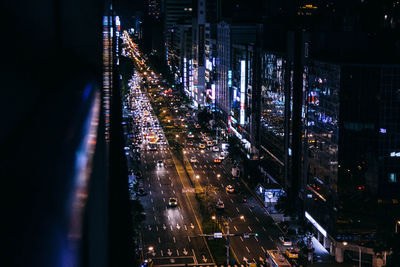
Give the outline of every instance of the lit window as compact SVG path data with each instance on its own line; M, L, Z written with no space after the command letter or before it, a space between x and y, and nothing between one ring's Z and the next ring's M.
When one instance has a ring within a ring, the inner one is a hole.
M389 173L389 182L394 183L398 182L397 181L396 173Z

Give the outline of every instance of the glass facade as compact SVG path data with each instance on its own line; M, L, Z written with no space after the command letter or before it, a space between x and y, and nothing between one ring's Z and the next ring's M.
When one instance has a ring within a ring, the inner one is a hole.
M266 152L263 162L264 168L275 180L283 185L285 184L284 178L285 174L285 156L290 156L290 148L285 146L285 139L290 139L291 125L291 116L292 98L291 96L292 86L289 86L290 82L287 76L287 62L285 57L271 52L263 54L262 61L261 98L261 143L262 149ZM286 99L288 95L290 99ZM290 141L286 140L287 144ZM284 135L286 131L287 136Z
M329 190L337 191L338 158L339 110L340 76L340 66L328 63L314 61L308 68L308 75L305 101L307 104L305 124L306 130L306 135L305 140L308 153L308 158L307 167L309 176L308 182L313 185L319 184Z

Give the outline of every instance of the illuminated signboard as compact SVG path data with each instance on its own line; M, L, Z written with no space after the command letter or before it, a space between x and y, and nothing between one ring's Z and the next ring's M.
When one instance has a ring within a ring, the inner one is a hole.
M320 226L312 217L308 212L305 212L305 216L318 230L323 236L324 234L324 237L327 237L327 233L325 229Z
M245 75L246 62L245 60L241 60L241 66L240 85L240 124L242 125L244 124L245 116Z
M232 85L232 71L230 70L228 70L228 87L231 87Z

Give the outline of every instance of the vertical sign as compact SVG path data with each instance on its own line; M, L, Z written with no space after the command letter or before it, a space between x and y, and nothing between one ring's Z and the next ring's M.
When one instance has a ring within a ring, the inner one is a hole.
M245 60L241 60L241 66L240 85L240 125L242 125L244 124L245 114L245 90L246 92L245 86L246 70L246 62Z
M228 70L228 87L231 87L232 85L232 70Z

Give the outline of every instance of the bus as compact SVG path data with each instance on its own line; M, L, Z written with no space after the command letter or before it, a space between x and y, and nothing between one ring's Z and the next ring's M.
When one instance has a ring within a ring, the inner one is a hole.
M266 256L271 267L291 267L291 265L287 260L280 252L279 250L267 250Z

